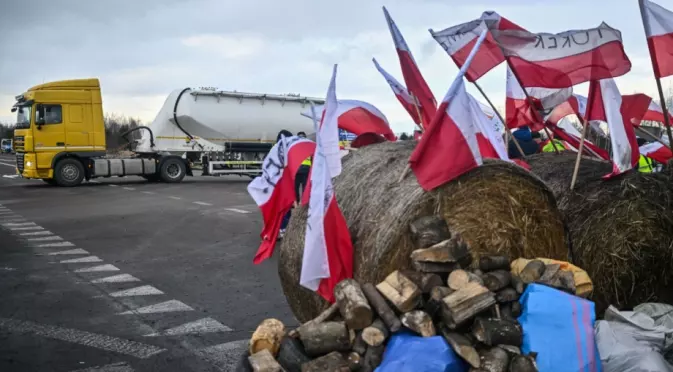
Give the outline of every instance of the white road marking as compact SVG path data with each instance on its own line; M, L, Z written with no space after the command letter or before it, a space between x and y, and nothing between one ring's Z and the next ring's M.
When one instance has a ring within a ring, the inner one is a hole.
M96 366L88 368L75 370L69 372L134 372L135 370L126 363L121 363L115 363L102 366Z
M61 263L87 263L102 262L103 260L96 256L87 256L89 257L85 257L73 259L63 260L59 262Z
M141 359L145 359L162 352L166 350L155 346L134 341L78 330L40 324L28 321L23 321L14 319L0 318L0 328L17 333L26 333L77 344L90 347L131 356Z
M181 200L182 198L174 196L169 196L169 198L176 200Z
M16 227L10 228L10 230L15 231L21 231L40 230L44 230L44 228L40 226L32 226L28 227Z
M90 179L89 183L97 183L95 184L101 183L99 181L91 180Z
M6 267L0 267L0 271L14 271L18 270L16 268Z
M32 238L25 239L28 241L58 241L63 240L60 236L52 235L51 236Z
M4 218L1 216L0 215L0 220L4 222L22 222L26 221L26 219L19 216L17 217L13 216L12 218Z
M81 273L96 272L115 271L119 271L120 269L110 264L106 264L104 265L100 265L87 268L84 268L75 270L75 273Z
M19 175L3 175L4 178L14 179L19 177Z
M252 213L248 211L235 208L225 208L225 210L226 210L239 213L247 214Z
M62 251L49 253L48 255L68 255L85 254L89 254L89 252L83 249L70 249L72 250L68 250Z
M112 184L107 185L110 187L118 187L118 185Z
M225 370L233 370L239 361L241 356L248 347L249 343L248 338L243 340L233 341L196 350L195 353L204 359L224 370L229 368Z
M142 193L148 194L153 195L151 194L156 194L155 192L147 191L142 191Z
M122 187L123 189L132 191L136 189L135 188L129 187Z
M0 214L12 214L15 213L11 210L7 209L0 209Z
M67 241L62 241L58 242L46 243L36 245L36 247L65 247L76 246L72 243Z
M192 203L195 204L205 206L212 206L212 204L204 202L196 201Z
M118 275L110 276L93 280L90 282L95 284L104 283L113 283L136 282L141 280L129 274L120 274Z
M25 222L23 223L2 223L2 226L9 227L16 227L31 226L35 226L37 225L33 222Z
M160 295L165 293L150 285L142 286L125 290L114 292L109 295L112 297L122 297L137 296Z
M21 233L18 235L23 236L36 236L45 235L49 235L53 234L49 231L47 230L41 230L43 231L27 232Z
M194 309L178 300L171 300L157 304L143 307L133 310L126 311L119 314L120 315L143 314L163 313L168 312L189 311L193 311Z
M16 164L12 164L8 163L0 162L0 164L8 166L15 168L16 168Z
M159 333L148 334L146 337L168 336L173 336L193 334L213 333L218 332L229 332L233 331L232 329L211 318L204 318L199 320L183 324L179 326L165 330Z

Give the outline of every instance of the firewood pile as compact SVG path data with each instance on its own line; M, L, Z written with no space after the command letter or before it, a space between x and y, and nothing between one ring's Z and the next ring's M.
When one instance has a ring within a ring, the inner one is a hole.
M531 260L518 276L510 272L510 257L499 255L486 255L475 260L467 244L458 233L451 236L443 220L435 217L424 217L411 224L411 233L417 249L410 254L414 270L395 270L379 283L359 283L353 279L342 280L334 289L336 302L315 318L288 332L279 320L268 319L261 323L252 336L245 370L259 372L284 371L291 372L374 371L382 362L386 344L391 335L402 330L408 330L422 337L441 336L474 372L524 372L537 371L534 351L524 355L520 350L523 340L523 329L516 319L522 313L519 298L529 283L545 284L574 294L574 279L572 274L561 270L559 265L546 265L540 260Z

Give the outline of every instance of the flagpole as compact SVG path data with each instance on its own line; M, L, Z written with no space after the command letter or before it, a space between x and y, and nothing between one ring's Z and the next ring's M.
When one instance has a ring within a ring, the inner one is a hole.
M573 190L576 183L577 178L583 150L587 129L590 123L579 115L577 115L583 125L582 135L580 141L580 146L578 150L578 154L576 160L570 187L570 190ZM587 101L586 113L587 117L591 112L592 110L593 97L592 92L590 90L587 98L592 98L592 99ZM590 83L590 89L591 87L591 81ZM600 86L597 88L600 89Z
M510 129L507 125L501 114L494 105L480 86L475 80L473 83L491 107L502 123L506 130L506 131L512 139L514 141L515 145L523 158L525 159L526 157L523 150L515 136L514 137Z
M641 127L638 127L638 130L641 131L649 136L657 142L667 147L669 147L665 142L656 136L652 133L646 130Z

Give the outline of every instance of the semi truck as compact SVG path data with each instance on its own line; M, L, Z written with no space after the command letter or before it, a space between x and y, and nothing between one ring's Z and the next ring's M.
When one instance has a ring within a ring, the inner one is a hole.
M190 88L178 89L170 93L156 117L150 125L137 127L122 135L129 143L130 156L124 157L108 154L100 81L94 78L57 81L34 86L16 97L12 110L18 116L13 138L17 173L23 178L40 179L49 184L70 187L94 178L140 176L151 182L177 183L187 175L193 176L194 164L202 164L202 175L209 176L226 174L254 177L261 173L263 158L275 143L278 132L283 129L296 133L303 131L308 134L314 131L313 121L300 114L313 104L323 104L325 99L306 97L292 94L280 95L223 91L211 88ZM138 139L129 138L133 133Z

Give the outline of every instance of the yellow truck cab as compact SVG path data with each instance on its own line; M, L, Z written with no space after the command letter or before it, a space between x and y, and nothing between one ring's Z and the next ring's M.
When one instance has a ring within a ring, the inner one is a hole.
M105 126L103 116L101 91L98 79L78 79L52 82L35 86L18 96L12 110L17 112L17 121L14 133L14 144L17 171L22 177L32 179L41 179L48 183L63 186L76 186L87 178L138 175L152 181L180 182L186 174L191 174L188 163L183 159L175 155L151 153L139 154L132 158L124 159L106 158L106 149Z

